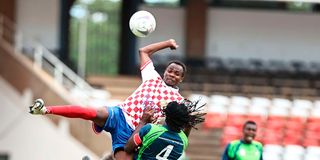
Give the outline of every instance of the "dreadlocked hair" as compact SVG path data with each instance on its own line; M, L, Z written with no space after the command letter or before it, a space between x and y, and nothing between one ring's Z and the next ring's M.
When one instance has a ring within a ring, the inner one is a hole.
M191 127L195 128L195 125L205 121L204 120L203 116L207 113L201 113L201 111L204 105L202 105L198 107L197 105L199 101L195 102L192 102L188 100L186 100L181 103L179 103L175 101L169 103L163 111L166 117L166 119L165 120L170 129L174 130L174 131L178 132L186 127Z

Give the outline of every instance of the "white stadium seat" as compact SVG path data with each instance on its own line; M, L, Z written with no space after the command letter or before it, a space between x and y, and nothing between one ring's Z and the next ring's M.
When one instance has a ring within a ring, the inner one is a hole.
M210 99L210 103L220 105L228 106L230 104L230 100L229 97L221 95L212 95L208 98Z
M270 107L271 105L271 100L267 98L263 97L252 97L251 100L251 106L258 107Z
M232 105L241 106L250 106L251 104L251 100L249 98L241 96L232 96L231 99L231 103Z
M275 107L289 108L292 107L292 102L290 100L281 98L273 98L272 101L272 105Z

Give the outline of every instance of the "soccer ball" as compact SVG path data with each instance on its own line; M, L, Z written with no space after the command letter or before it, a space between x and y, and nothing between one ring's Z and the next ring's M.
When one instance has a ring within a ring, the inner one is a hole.
M155 30L156 26L156 21L154 17L150 12L146 11L138 11L131 16L129 23L130 30L131 30L133 34L139 37L145 37L147 36Z

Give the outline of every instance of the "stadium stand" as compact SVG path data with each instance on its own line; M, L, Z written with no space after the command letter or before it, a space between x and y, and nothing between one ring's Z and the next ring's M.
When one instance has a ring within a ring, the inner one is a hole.
M209 94L238 95L250 96L266 96L270 98L273 96L277 97L294 98L306 98L306 99L318 97L320 94L318 90L320 85L318 80L320 73L320 66L318 62L312 62L308 63L301 61L291 61L269 60L269 61L257 59L250 59L246 60L240 59L223 59L216 57L207 57L205 61L205 66L203 67L189 66L189 76L186 77L185 82L181 87L183 91L188 91L188 90L201 93L202 92Z
M264 159L269 160L287 160L291 159L304 160L318 160L320 157L315 155L319 155L318 149L320 148L318 132L320 131L320 112L319 101L315 100L299 99L273 98L257 97L232 96L218 95L209 95L210 99L207 106L207 118L202 128L208 132L214 132L221 131L220 144L220 148L223 148L229 141L241 138L242 134L242 124L247 120L254 120L258 126L258 130L256 139L264 144ZM195 94L190 97L196 97L200 94Z
M69 69L65 69L63 64L46 49L40 45L36 45L33 53L32 59L21 53L21 49L19 44L14 45L14 41L10 41L10 36L12 39L14 33L13 24L5 25L8 23L3 23L7 32L5 34L0 36L0 75L15 88L18 92L22 93L27 89L31 91L33 96L31 99L39 98L40 97L46 100L46 104L78 104L90 97L96 100L87 102L88 105L93 104L101 104L102 97L108 98L108 92L104 90L104 94L93 88L77 76ZM100 136L95 135L91 128L91 123L77 120L69 120L68 122L71 135L78 140L96 154L101 155L111 150L110 139L109 135L105 134L101 134ZM54 124L58 124L63 119L60 117L50 117L50 119ZM76 92L79 91L85 91L80 88L91 88L85 92ZM56 64L55 69L52 69L52 64ZM29 104L23 104L26 109ZM71 75L72 79L66 78ZM49 70L44 70L47 69L49 64ZM105 141L101 141L102 137ZM20 101L19 99L14 101Z

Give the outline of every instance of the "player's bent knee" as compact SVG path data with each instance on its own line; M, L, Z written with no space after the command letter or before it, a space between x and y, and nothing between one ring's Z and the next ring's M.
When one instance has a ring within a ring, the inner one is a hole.
M96 118L93 119L93 122L97 125L101 127L103 127L109 115L108 111L106 107L101 107L96 109L97 115L96 113Z

